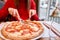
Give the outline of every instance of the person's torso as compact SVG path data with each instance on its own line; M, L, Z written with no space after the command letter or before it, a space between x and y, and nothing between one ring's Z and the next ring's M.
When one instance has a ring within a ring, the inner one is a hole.
M28 19L29 17L29 10L27 8L27 1L25 0L20 0L19 3L19 4L20 5L16 6L20 15L20 17L24 20Z

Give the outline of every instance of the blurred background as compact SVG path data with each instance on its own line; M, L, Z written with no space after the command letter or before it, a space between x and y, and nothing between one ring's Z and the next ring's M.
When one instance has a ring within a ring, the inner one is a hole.
M36 7L37 9L36 10L38 15L40 19L43 19L49 21L53 21L59 23L60 23L59 19L60 21L60 0L34 0L36 3ZM8 0L0 0L0 10L2 8L7 1Z
M38 11L39 15L39 18L49 21L53 21L59 23L60 23L59 19L60 21L60 0L39 0L39 9L38 7L39 13Z

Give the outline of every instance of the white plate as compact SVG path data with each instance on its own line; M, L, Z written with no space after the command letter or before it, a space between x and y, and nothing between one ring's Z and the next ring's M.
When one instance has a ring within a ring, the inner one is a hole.
M43 34L43 33L37 37L33 39L30 40L35 40L41 38Z

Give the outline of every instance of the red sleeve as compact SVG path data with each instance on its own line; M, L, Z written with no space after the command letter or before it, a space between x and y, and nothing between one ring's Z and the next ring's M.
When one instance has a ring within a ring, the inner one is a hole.
M1 10L0 8L0 20L2 20L6 18L9 12L8 13L8 8L11 7L15 8L13 0L8 0L4 5L2 8Z
M31 9L37 10L36 9L36 5L34 1L35 0L30 0L30 3L31 7L30 5ZM38 21L39 19L37 14L33 15L33 17L32 15L31 20L35 20Z
M33 15L31 18L31 20L35 20L38 21L40 20L37 15L37 14Z
M35 9L36 11L36 5L34 1L35 0L30 0L30 5L31 9Z

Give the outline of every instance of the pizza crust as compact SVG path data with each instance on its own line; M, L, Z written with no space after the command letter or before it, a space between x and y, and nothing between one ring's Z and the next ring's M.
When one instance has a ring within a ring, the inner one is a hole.
M32 36L31 34L22 35L22 37L19 32L12 33L8 33L10 32L5 31L5 27L6 28L8 24L6 22L6 25L2 28L1 32L4 37L8 39L15 40L23 40L32 39L36 37L37 37L42 34L44 30L41 24L39 22L40 29L39 27L39 31L35 32L32 32ZM13 22L8 22L11 23ZM36 23L38 23L37 21ZM15 22L15 21L14 20L14 22Z

